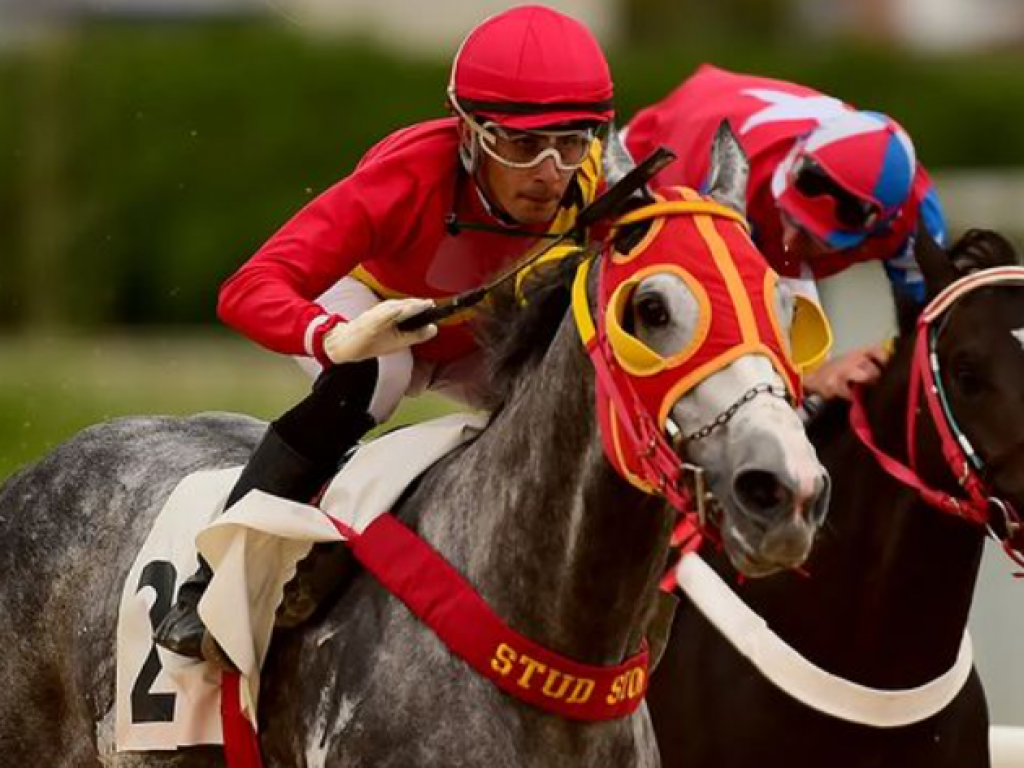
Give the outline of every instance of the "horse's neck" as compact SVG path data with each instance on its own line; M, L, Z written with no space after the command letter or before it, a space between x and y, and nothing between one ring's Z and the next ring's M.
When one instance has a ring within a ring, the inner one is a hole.
M885 473L849 429L818 449L835 482L828 522L808 565L809 578L786 574L787 588L751 584L751 599L785 640L829 671L868 685L883 687L912 687L928 681L952 666L966 625L982 550L982 535L978 529L924 504L919 495ZM867 409L872 430L884 452L906 463L907 451L904 429L907 398L906 375L896 369L869 394ZM921 434L918 451L921 474L928 484L949 488L952 480L935 445L937 438L929 423Z
M456 550L463 550L465 573L500 616L518 630L560 652L589 663L614 663L635 650L646 612L653 599L660 568L664 566L670 520L662 504L638 493L615 475L604 458L595 423L591 373L574 334L563 328L553 350L570 345L547 359L518 390L480 438L460 458L450 475L456 479L446 492L449 497L470 502L435 518Z

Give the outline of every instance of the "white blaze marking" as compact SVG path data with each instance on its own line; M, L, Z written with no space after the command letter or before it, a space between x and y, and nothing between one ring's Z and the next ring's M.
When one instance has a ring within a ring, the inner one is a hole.
M1014 337L1018 342L1024 349L1024 328L1018 329L1011 332Z

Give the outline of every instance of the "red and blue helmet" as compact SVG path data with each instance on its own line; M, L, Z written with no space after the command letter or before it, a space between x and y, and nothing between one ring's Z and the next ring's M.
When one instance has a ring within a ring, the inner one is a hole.
M848 110L827 119L797 142L791 152L775 172L772 182L772 190L780 210L794 223L831 248L841 250L857 246L866 238L885 229L887 224L899 215L912 190L917 166L915 149L907 133L890 117L876 112Z

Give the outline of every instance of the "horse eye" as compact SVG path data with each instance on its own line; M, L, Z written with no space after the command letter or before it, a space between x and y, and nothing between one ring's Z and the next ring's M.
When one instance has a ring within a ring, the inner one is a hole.
M965 396L971 397L979 395L984 391L986 387L984 379L979 375L974 367L967 362L959 361L953 366L953 381L958 391Z
M670 320L670 314L665 303L658 294L648 294L638 297L635 306L636 317L642 325L648 328L657 328L667 326Z

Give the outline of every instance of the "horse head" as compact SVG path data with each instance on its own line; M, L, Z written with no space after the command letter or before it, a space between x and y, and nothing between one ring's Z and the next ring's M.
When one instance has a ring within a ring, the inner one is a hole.
M922 353L914 361L925 378L932 376L938 384L938 401L932 415L938 427L947 465L969 494L976 493L978 504L995 505L996 517L992 522L1004 539L1009 532L1004 527L1017 524L1003 513L1001 504L1007 502L1019 510L1024 502L1024 409L1018 388L1024 374L1024 302L1020 302L1024 279L1013 245L997 233L985 230L970 230L946 253L924 231L918 234L916 253L923 272L930 303L917 318L915 349L930 349L934 360L926 367ZM951 452L950 440L958 442L964 447L962 458ZM949 489L957 486L946 478Z
M669 436L680 458L701 468L714 498L713 513L724 546L735 566L749 576L761 576L800 565L809 553L815 532L827 509L829 480L817 459L792 406L800 397L799 375L789 353L788 340L794 304L748 236L743 214L748 172L747 157L725 123L714 141L710 190L706 197L683 188L664 190L651 202L641 201L616 223L596 276L590 276L586 300L593 322L582 312L584 273L577 277L576 312L583 337L597 366L600 409L607 456L628 480L644 490L663 489L667 478L646 469L632 451L654 451L653 444L642 445L644 422L629 410L647 409L657 433ZM601 375L605 364L613 375Z

